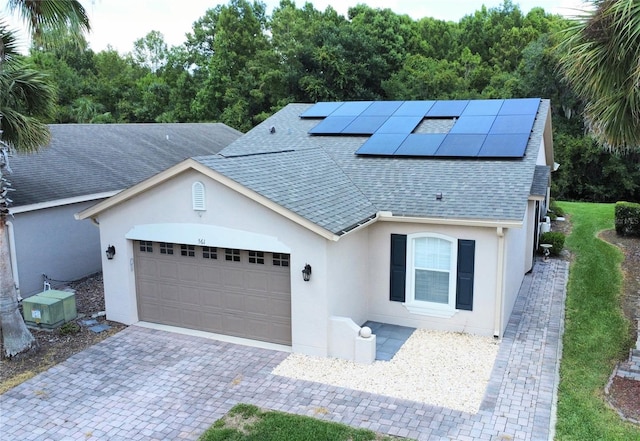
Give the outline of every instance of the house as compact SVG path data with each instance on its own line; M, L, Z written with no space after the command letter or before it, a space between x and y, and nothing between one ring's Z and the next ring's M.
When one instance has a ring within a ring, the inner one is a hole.
M99 230L89 222L76 222L74 214L191 156L213 154L237 139L241 133L225 125L217 124L114 124L110 125L80 124L50 125L51 141L47 147L34 154L17 154L9 159L13 173L6 175L15 190L9 195L13 201L8 226L11 250L11 261L15 281L21 296L26 297L42 291L45 274L52 285L61 285L60 281L71 281L101 271L101 256L105 251L100 247Z
M99 224L102 249L112 244L117 252L111 261L102 255L107 318L127 324L140 322L192 329L286 346L295 352L323 356L337 355L358 336L334 333L344 319L358 326L368 320L415 327L457 331L500 337L504 331L524 275L533 268L539 220L546 212L553 152L549 100L535 99L463 101L347 102L288 105L217 154L192 157L77 214L79 219L90 219Z

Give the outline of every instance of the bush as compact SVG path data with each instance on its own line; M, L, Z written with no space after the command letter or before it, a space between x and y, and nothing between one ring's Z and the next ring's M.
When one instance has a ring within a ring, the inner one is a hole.
M546 232L541 234L540 240L540 244L551 244L550 254L553 256L559 256L564 247L565 237L564 233L558 232L553 231L551 232ZM539 252L543 253L543 249L540 246Z
M560 217L564 217L565 213L563 209L558 205L556 201L552 198L549 205L549 209L555 216Z
M626 236L636 236L640 237L640 204L636 203L622 202L617 202L615 206L615 227L617 235Z
M73 322L68 322L62 325L59 329L60 334L62 335L66 335L78 333L80 331L80 327L77 323L72 321Z

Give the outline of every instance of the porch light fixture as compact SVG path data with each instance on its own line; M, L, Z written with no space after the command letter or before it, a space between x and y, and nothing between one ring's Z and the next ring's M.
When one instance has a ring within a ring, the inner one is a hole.
M303 280L306 282L308 282L309 281L311 276L312 270L311 266L307 263L304 267L302 271Z
M436 195L436 200L440 201L441 200L443 199L443 195L442 192L437 192Z
M110 260L112 260L113 259L116 252L115 246L111 245L109 245L106 250L107 259Z

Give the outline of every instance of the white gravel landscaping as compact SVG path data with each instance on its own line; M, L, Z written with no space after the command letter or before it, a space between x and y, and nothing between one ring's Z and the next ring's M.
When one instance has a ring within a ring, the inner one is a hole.
M314 357L298 354L292 354L273 370L273 374L298 379L312 381L425 403L471 413L478 411L485 392L499 347L499 342L491 337L476 336L467 334L418 329L410 337L391 361L376 361L369 366L339 359Z

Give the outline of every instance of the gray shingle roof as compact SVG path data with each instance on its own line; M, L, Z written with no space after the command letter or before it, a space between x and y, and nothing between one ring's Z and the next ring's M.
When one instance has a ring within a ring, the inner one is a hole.
M16 191L11 193L13 207L124 189L133 185L189 157L216 153L240 137L242 133L221 123L191 124L177 124L70 124L50 125L51 139L49 146L34 154L14 155L9 162L13 171L8 177Z
M547 189L549 185L550 173L550 166L545 166L537 165L535 170L530 192L531 196L537 196L544 197L547 193Z
M306 104L290 104L214 156L193 158L332 232L338 234L379 211L390 211L397 216L517 221L523 220L536 169L536 161L549 109L549 101L542 99L524 158L512 160L473 159L361 157L353 153L369 138L360 136L310 136L307 132L319 122L313 119L302 119L298 116L312 105ZM442 200L436 200L436 193L442 193ZM275 133L270 133L270 127L275 127Z

